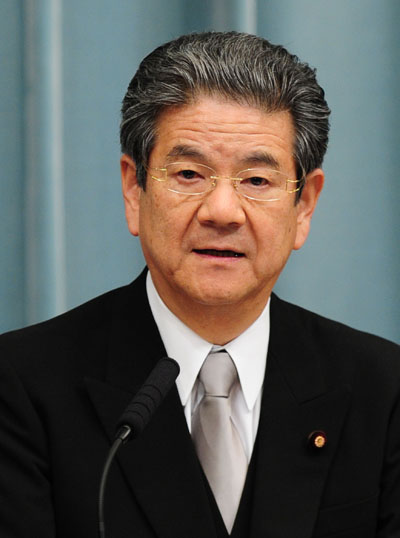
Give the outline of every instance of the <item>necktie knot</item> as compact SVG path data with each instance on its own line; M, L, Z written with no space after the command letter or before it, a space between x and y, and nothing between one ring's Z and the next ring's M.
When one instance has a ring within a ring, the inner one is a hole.
M223 397L227 399L233 386L238 380L238 375L234 364L228 353L224 351L217 352L210 353L206 359L199 373L199 379L203 384L205 392L205 396Z

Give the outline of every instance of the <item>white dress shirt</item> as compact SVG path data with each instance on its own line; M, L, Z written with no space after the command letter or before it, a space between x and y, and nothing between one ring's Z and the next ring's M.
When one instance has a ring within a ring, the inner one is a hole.
M191 417L203 395L203 386L197 379L201 366L211 350L225 349L231 357L237 369L240 383L232 397L232 419L239 433L243 443L248 461L251 457L259 422L261 398L265 371L270 328L269 317L269 301L261 314L250 327L233 340L223 346L216 346L200 337L173 314L166 306L160 297L148 271L146 283L148 298L153 316L157 325L168 356L176 360L180 367L180 373L176 382L178 391L183 407L189 430L191 432Z

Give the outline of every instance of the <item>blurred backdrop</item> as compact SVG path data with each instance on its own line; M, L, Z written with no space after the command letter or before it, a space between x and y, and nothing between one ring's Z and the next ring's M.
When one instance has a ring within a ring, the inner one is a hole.
M183 33L201 30L240 30L258 34L283 45L316 68L332 111L330 147L325 162L326 186L313 221L312 232L304 249L294 253L276 289L281 297L332 318L400 342L400 184L398 170L400 109L399 105L400 63L400 1L392 0L161 0L0 0L0 215L0 331L6 330L43 320L134 278L144 265L138 241L130 236L125 226L119 180L118 124L121 99L140 59L156 46Z

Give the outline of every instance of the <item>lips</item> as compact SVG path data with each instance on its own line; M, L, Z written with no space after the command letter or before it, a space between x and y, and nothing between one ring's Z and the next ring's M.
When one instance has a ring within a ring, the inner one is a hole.
M194 249L194 252L200 254L218 257L243 257L244 255L243 253L231 250L203 249Z

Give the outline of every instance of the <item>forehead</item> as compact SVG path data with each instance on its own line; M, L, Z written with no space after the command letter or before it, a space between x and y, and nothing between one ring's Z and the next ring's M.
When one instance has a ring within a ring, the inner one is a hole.
M219 166L224 163L239 164L257 160L257 155L269 156L282 168L294 166L293 153L294 129L290 113L286 111L268 113L252 106L237 103L220 98L203 96L190 104L174 107L169 107L162 112L157 121L155 146L150 156L151 163L158 159L171 160L183 157L206 161L211 165Z

